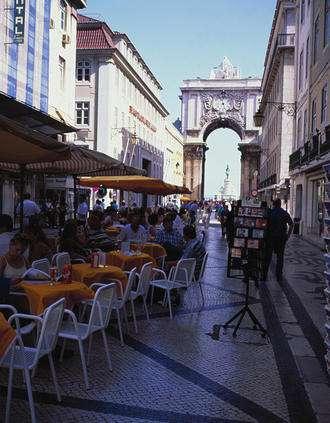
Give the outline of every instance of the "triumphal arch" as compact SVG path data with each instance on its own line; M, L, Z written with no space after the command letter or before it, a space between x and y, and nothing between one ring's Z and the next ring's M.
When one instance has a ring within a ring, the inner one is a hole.
M241 196L250 195L257 187L260 148L258 143L259 129L254 126L253 116L257 110L261 96L261 80L255 77L241 78L238 68L234 67L226 56L220 65L212 69L209 80L200 78L184 80L181 89L181 113L182 131L184 138L185 184L192 192L191 198L199 200L204 198L205 153L207 149L207 139L209 134L217 128L229 128L236 132L240 138L238 148L241 152ZM226 145L223 145L223 153L226 154Z

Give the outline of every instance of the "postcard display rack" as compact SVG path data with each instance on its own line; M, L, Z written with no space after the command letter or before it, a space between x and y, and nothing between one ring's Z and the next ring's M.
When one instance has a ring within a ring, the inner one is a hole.
M244 204L238 209L237 214L234 219L234 227L235 229L233 242L229 249L228 257L227 272L227 277L233 277L238 275L233 275L232 271L236 270L243 271L243 262L247 260L249 265L253 267L253 271L257 274L258 278L262 275L265 257L265 250L264 246L265 240L265 233L267 226L266 210L258 205L245 205Z
M330 164L324 166L325 171L327 179L325 186L326 190L326 196L324 206L326 214L324 221L324 238L326 250L325 258L326 264L325 278L326 280L326 289L324 290L326 298L326 304L325 308L326 314L326 322L325 326L326 330L325 344L327 351L325 357L326 362L328 371L330 374Z

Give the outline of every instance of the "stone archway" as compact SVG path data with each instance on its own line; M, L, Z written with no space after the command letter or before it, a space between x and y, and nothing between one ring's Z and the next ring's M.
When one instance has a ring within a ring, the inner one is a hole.
M185 181L187 186L192 192L191 198L197 200L204 199L205 153L207 148L207 139L211 132L219 128L229 128L236 132L240 138L238 148L241 152L241 196L248 195L255 189L255 180L251 181L251 176L258 167L259 157L259 146L258 141L259 129L254 126L253 117L258 108L261 93L260 88L262 81L258 78L240 78L237 68L233 67L227 57L219 67L212 70L210 79L192 79L183 81L181 89L182 111L181 116L184 141Z

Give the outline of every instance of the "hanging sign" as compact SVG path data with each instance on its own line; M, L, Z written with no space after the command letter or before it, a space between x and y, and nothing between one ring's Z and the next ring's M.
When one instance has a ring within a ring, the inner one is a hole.
M25 0L14 0L14 31L13 42L19 44L23 43L24 41L25 18Z
M255 197L251 196L247 196L242 199L242 206L256 207L260 207L261 205L261 203L259 199Z

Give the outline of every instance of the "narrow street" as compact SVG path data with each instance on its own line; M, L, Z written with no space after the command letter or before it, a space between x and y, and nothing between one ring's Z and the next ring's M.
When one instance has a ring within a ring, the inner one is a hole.
M190 287L172 322L167 311L157 304L152 308L150 322L143 315L139 315L139 333L135 334L131 323L125 346L121 346L117 337L111 337L109 342L114 366L112 374L107 369L100 338L96 337L89 370L93 375L89 391L84 388L78 352L65 358L62 364L56 359L56 369L62 394L62 404L58 404L54 393L46 363L42 363L35 376L37 414L41 422L161 422L298 422L330 422L329 387L325 369L323 341L324 332L323 261L321 252L301 239L292 239L289 244L286 263L286 281L280 287L273 277L257 291L253 288L250 298L252 309L268 329L271 343L252 330L249 320L244 320L235 340L231 335L232 327L225 336L222 329L218 337L212 326L222 324L244 304L244 286L240 280L226 278L226 242L220 237L220 227L212 222L207 239L209 258L203 286L206 299L203 305L198 287ZM12 422L28 422L27 403L22 401L24 390L16 390L12 408ZM114 335L113 327L109 327L109 334Z

